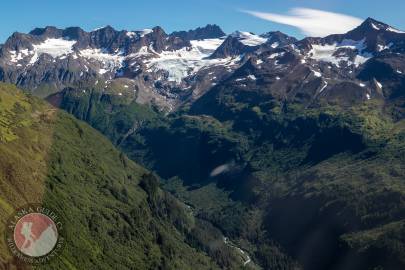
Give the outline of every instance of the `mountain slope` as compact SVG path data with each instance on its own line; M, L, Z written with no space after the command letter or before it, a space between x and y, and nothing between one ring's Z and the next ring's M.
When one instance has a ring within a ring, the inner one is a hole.
M267 269L353 270L364 269L401 269L405 268L404 209L405 188L403 180L405 176L404 113L404 33L378 21L367 19L362 25L344 35L333 35L323 38L308 38L298 41L276 32L260 35L238 31L226 37L200 40L187 40L202 30L167 35L160 27L131 34L136 42L130 44L139 54L123 59L130 65L111 76L116 69L62 88L46 98L53 104L84 120L104 134L129 157L161 176L164 187L189 205L195 217L208 227L217 229L215 235L228 237L221 241L241 248L253 260L243 260L247 267L254 267L253 263ZM203 232L195 230L190 234L220 266L234 268L228 252L217 254L216 241L201 243ZM89 34L93 43L117 49L127 48L118 42L125 32L119 34L109 27ZM14 136L10 131L4 136L12 140ZM18 39L24 45L28 37ZM11 59L20 61L17 53ZM37 30L34 34L42 35L43 31ZM114 50L106 54L115 57ZM151 49L152 41L158 44Z
M159 189L157 180L144 169L131 161L118 151L100 134L85 124L35 98L28 97L11 85L0 84L0 91L0 139L0 167L1 197L0 210L1 220L5 221L13 213L13 209L29 203L40 203L61 213L66 231L66 246L60 257L38 268L52 269L210 269L218 267L213 261L201 252L189 246L182 231L192 230L194 219L187 211L185 207ZM8 269L16 263L9 255L6 245L2 239L0 251L1 266ZM2 232L5 224L1 222Z

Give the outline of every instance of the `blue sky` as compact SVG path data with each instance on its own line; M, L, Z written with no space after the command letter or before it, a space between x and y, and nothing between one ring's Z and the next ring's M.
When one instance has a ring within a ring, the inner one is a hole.
M108 24L117 29L135 30L160 25L168 32L176 30L190 29L212 23L220 25L225 32L229 33L235 30L250 31L257 33L261 33L274 30L279 30L298 37L303 37L302 31L292 26L284 25L261 19L240 11L245 10L277 14L288 14L291 9L299 7L304 8L316 9L349 15L362 19L372 17L392 25L405 31L405 17L403 13L405 9L405 0L399 0L265 0L171 0L154 0L150 1L140 0L122 0L118 1L110 0L71 0L67 1L59 0L22 0L2 2L2 15L0 27L0 43L4 41L13 31L27 32L36 27L42 27L48 25L53 25L58 27L79 26L86 30L90 30Z

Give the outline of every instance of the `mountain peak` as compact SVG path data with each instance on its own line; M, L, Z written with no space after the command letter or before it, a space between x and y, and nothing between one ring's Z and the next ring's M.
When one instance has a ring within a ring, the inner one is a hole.
M106 26L98 28L93 30L93 32L97 32L101 31L105 32L103 31L117 31L110 25L106 25Z
M230 35L231 37L242 38L251 37L249 36L255 35L251 32L250 32L235 30L237 31L232 32Z
M185 40L196 40L203 39L218 38L222 37L226 35L218 25L214 24L207 24L207 25L203 27L199 27L195 29L187 31L176 31L171 34L171 36L173 36L181 38Z
M358 28L365 30L367 29L371 29L374 31L388 31L398 33L405 33L387 24L369 17L369 18L366 19Z
M296 42L298 40L295 38L290 36L279 31L270 31L272 32L268 32L261 35L260 36L264 38L267 38L267 43L271 44L271 45L273 48L286 45L292 43Z
M363 24L366 23L370 23L385 24L383 23L382 22L375 19L371 17L369 17L365 20L364 20Z
M47 26L43 28L36 28L29 32L30 35L40 36L44 35L49 36L57 36L61 34L63 30L59 29L54 26Z
M156 26L152 28L153 33L155 33L161 35L166 35L166 34L163 28L159 26Z
M390 26L382 22L376 20L370 17L368 17L359 27L363 29L366 29L376 31L385 30Z
M359 40L364 38L368 39L375 40L378 35L383 39L391 39L399 34L404 34L405 32L399 30L387 24L374 19L369 17L360 25L354 29L345 34L345 37L351 39L355 40Z

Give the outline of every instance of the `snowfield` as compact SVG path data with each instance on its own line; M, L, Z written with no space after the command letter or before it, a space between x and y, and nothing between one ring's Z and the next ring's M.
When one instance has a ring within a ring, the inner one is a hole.
M106 73L108 71L113 71L122 67L125 56L123 56L123 52L119 52L116 54L111 54L105 51L106 50L94 49L85 49L78 52L83 57L90 60L95 60L100 62L103 64L103 68L100 69L99 73L102 74Z
M237 32L232 33L231 36L239 39L240 42L247 46L258 46L266 42L267 42L268 39L248 32L235 31Z
M312 46L312 50L308 53L307 57L314 59L318 61L328 62L333 64L340 68L341 61L347 62L348 65L354 65L357 67L365 62L373 56L373 55L364 51L366 47L364 39L360 41L348 40L344 40L338 44L323 44L325 45L313 44ZM354 60L350 61L349 57L344 54L338 53L338 49L347 49L356 50L357 54Z
M39 57L40 55L45 53L50 55L54 58L60 57L69 54L73 52L73 45L77 42L73 40L57 39L48 39L43 42L44 43L36 44L38 45L33 44L34 50L30 53L34 55L31 59L30 63L35 63Z
M16 63L30 56L29 64L33 64L39 59L40 55L44 54L48 54L54 58L63 57L72 53L73 53L73 45L77 42L73 40L57 39L47 39L43 42L38 44L32 44L33 49L31 50L27 49L23 49L19 51L9 51L10 57L10 63Z
M240 59L239 57L233 58L230 57L222 59L212 59L208 58L222 43L224 39L207 39L203 40L194 40L190 41L192 46L173 51L163 51L159 53L154 52L150 47L148 52L143 51L134 55L136 57L150 55L151 57L143 61L149 69L155 71L162 70L167 72L168 76L167 80L173 82L180 83L184 78L196 73L201 69L206 67L222 65L225 66L231 66L236 64Z

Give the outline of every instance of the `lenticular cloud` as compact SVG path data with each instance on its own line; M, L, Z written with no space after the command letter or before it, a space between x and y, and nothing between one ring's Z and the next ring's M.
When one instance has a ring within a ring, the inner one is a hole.
M242 11L246 13L262 19L282 24L290 25L299 28L305 35L323 37L332 34L339 34L344 33L352 29L361 24L362 20L358 18L342 14L319 10L304 8L295 8L290 10L288 15L261 12L246 10Z

